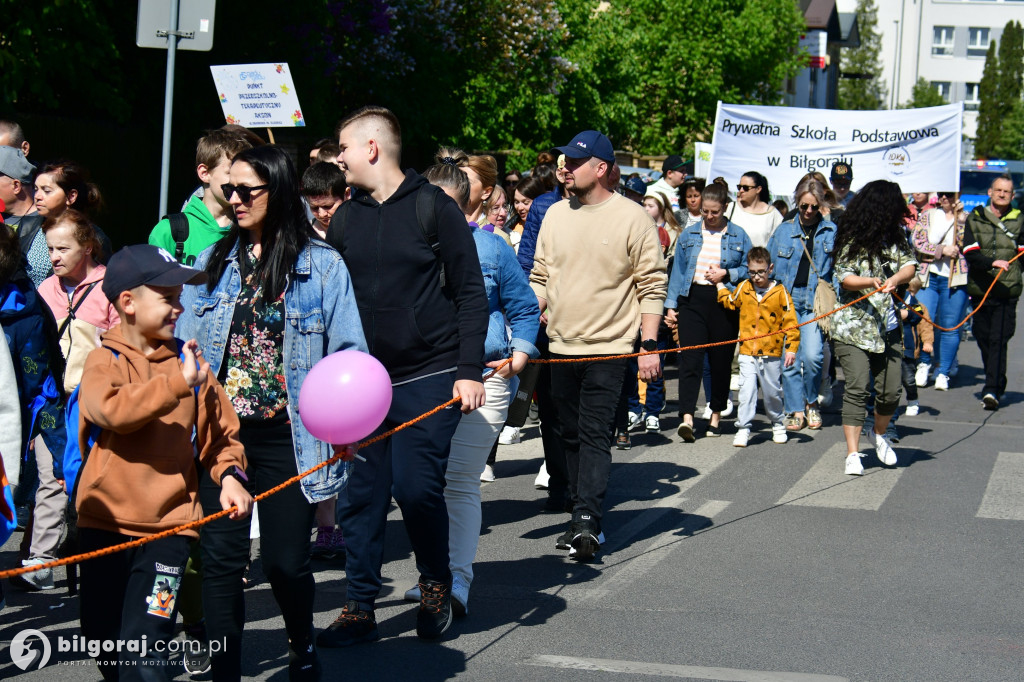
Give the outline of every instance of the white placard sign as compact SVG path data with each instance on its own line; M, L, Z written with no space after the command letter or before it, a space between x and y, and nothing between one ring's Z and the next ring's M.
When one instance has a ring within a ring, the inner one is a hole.
M226 122L252 128L281 127L300 127L305 125L299 102L287 63L271 63L267 64L215 65L210 66Z
M856 189L873 180L882 179L898 182L903 192L958 191L963 109L962 103L919 109L856 111L723 104L718 102L708 179L722 176L732 185L739 181L744 172L754 170L766 175L772 193L784 195L791 192L803 175L811 171L819 171L828 177L834 162L843 161L851 166L853 173L852 188Z
M711 166L711 162L712 144L701 142L695 142L694 176L698 177L708 179Z

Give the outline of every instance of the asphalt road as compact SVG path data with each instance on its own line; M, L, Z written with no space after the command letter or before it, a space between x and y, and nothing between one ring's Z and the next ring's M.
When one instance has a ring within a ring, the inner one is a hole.
M1000 412L980 409L979 354L973 341L961 346L961 368L949 391L921 390L922 415L900 418L899 465L884 469L870 453L865 477L845 477L838 413L827 413L824 430L798 432L787 445L776 445L762 416L747 449L731 447L732 420L726 420L726 436L685 445L675 437L676 416L665 413L662 433L635 436L631 451L615 451L604 528L609 539L594 564L576 564L553 546L568 517L540 512L544 494L532 485L542 458L537 426L530 426L521 445L500 447L496 482L484 485L484 523L468 617L457 621L441 644L419 642L415 635L415 606L401 600L417 576L399 513L392 513L378 618L382 640L344 650L321 650L326 679L389 680L602 680L645 679L836 682L1024 680L1024 592L1021 541L1024 517L1024 428L1020 419L1024 393L1024 338L1011 344L1010 391ZM55 652L46 668L23 674L10 660L7 644L23 628L40 628L52 638L77 634L78 603L60 586L51 592L26 594L7 588L8 606L0 615L0 678L82 680L100 677L83 654ZM248 590L244 672L255 679L287 680L285 634L268 584ZM345 581L341 562L317 563L317 627L328 626L343 602ZM0 566L14 565L18 533L0 551Z

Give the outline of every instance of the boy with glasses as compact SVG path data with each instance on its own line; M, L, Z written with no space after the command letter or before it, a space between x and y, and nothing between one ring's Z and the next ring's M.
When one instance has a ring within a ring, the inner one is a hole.
M742 282L731 293L722 282L717 283L719 303L727 309L740 311L740 338L750 338L741 342L739 351L740 383L737 431L733 443L735 447L747 447L752 420L756 410L759 384L764 398L765 410L772 424L773 442L784 445L788 439L783 419L782 380L782 367L793 365L799 345L800 333L798 329L781 333L783 329L795 328L798 322L791 297L784 287L772 279L773 268L769 251L763 247L752 247L747 255L748 279Z

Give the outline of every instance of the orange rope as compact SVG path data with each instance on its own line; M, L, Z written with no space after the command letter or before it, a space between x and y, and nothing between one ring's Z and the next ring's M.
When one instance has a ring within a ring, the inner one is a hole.
M186 524L131 541L94 551L54 560L41 564L0 571L0 580L44 569L72 564L141 546L156 540L177 535L185 531L196 529L213 521L225 517L237 509L231 507ZM736 339L662 350L618 355L583 358L547 359L530 360L531 363L545 364L592 361L637 357L644 355L662 354L701 349L750 341L785 333L813 323L860 302L879 292L879 288L833 310L791 327L758 335ZM391 429L359 443L359 449L380 441L461 401L457 396L429 411ZM309 475L340 460L342 455L338 454L307 470L256 496L254 500L258 502L294 484ZM1003 271L999 271L980 303L954 330L959 328L984 305L989 293ZM483 378L488 378L510 362L509 358ZM1024 255L1022 251L1008 262L1012 262Z
M952 328L946 328L937 324L932 320L931 315L925 306L921 306L925 313L922 317L934 327L939 330L949 332L958 330L972 317L976 314L985 303L991 291L999 278L1005 271L1000 268L982 298L977 307L971 310L961 322ZM1020 251L1012 258L1006 262L1011 263L1024 256L1024 251ZM897 299L904 303L904 299L897 294L894 293Z

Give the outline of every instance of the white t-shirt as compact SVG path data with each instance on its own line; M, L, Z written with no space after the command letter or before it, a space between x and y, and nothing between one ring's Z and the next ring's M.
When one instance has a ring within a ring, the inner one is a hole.
M955 238L955 229L953 229L956 217L948 218L942 209L932 209L928 211L929 229L928 240L933 244L940 244L944 246L953 246ZM929 272L946 278L950 276L951 259L947 257L941 257L934 260L929 266Z
M767 212L762 214L755 214L746 212L739 206L739 202L732 202L726 213L728 219L746 232L753 246L766 246L769 239L779 224L783 221L783 217L775 208L770 206Z

